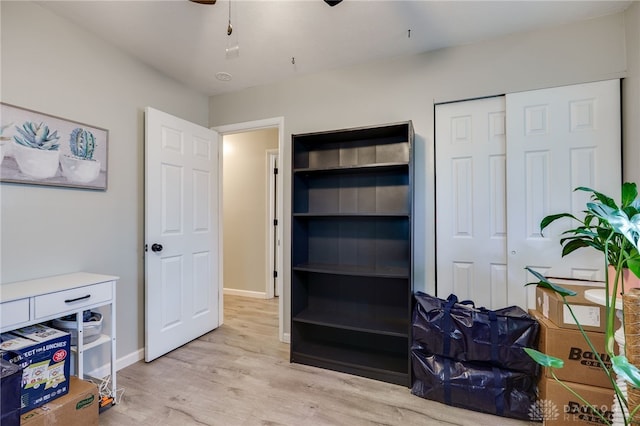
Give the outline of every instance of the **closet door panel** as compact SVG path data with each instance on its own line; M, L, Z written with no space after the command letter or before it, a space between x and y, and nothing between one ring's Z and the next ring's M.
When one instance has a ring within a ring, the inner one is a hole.
M598 251L583 249L562 259L559 238L564 230L574 227L577 223L566 220L555 223L541 234L539 227L540 220L547 215L569 211L580 218L589 194L574 191L575 187L586 186L614 196L619 200L621 181L621 121L619 80L612 80L510 94L506 96L507 136L508 250L508 303L527 307L535 307L534 290L532 286L525 290L524 284L535 280L524 268L529 266L548 276L597 280L604 280L603 258Z
M437 234L436 248L437 266L437 296L444 298L454 292L460 299L472 299L479 305L490 307L502 307L506 302L506 200L505 127L504 96L486 99L436 105L436 212Z

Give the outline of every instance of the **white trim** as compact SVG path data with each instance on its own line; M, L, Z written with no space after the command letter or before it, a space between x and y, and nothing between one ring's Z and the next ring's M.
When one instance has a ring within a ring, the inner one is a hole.
M216 130L217 134L217 153L218 159L218 191L218 312L219 318L218 323L218 327L224 324L224 277L223 270L224 264L223 225L223 170L223 138L221 133Z
M252 298L263 299L269 299L267 293L263 292L252 291L246 290L227 288L223 289L224 294L229 295L239 296Z
M265 119L220 126L212 128L221 135L268 128L278 128L278 146L279 158L283 160L284 146L284 117L276 117ZM280 273L276 280L279 296L279 338L283 343L285 338L284 331L284 306L283 273ZM278 198L277 208L277 216L282 219L284 210L284 179L280 178L277 182L277 193L282 195ZM284 244L278 245L278 271L284 272ZM283 231L284 233L284 226L278 226L277 231L277 237L279 241L284 242ZM219 315L223 315L222 307ZM222 306L222 296L221 298L221 306ZM222 173L222 168L219 172ZM222 202L220 204L222 209Z
M221 135L264 129L278 127L284 127L284 117L274 117L274 118L251 121L240 123L225 125L214 127L212 129L218 131Z
M290 344L290 333L284 333L283 336L282 342L285 343Z

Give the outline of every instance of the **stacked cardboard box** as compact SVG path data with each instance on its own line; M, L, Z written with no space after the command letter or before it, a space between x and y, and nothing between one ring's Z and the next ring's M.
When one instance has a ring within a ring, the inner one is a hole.
M566 284L571 280L554 280L553 282L560 285L564 288L575 291L576 295L567 297L567 301L580 324L585 331L593 331L603 333L606 331L606 309L604 306L595 304L586 299L585 294L586 290L602 288L601 286L592 286L576 285ZM536 310L555 324L563 328L579 330L579 328L574 319L569 309L565 304L562 298L555 292L542 287L536 287ZM620 328L620 323L617 318L615 320L614 329Z
M560 384L551 378L542 377L539 383L539 399L542 403L539 408L546 411L543 416L545 426L553 426L566 425L573 426L588 425L592 426L610 424L613 420L613 393L611 389L577 383L564 382L574 391L590 403L592 407L586 405Z
M601 358L607 367L610 367L610 359L605 350L605 333L587 332L589 338L599 353L595 354L579 331L559 327L539 314L539 312L533 310L529 312L538 320L540 325L539 342L538 348L540 352L562 359L565 367L553 370L557 377L562 380L594 386L613 388L607 373L598 362L597 355ZM552 378L551 371L545 367L543 376Z
M20 426L98 426L99 422L99 403L98 390L96 384L81 380L74 376L70 378L69 392L65 395L57 399L35 409L22 414L20 418Z
M584 291L592 287L569 286L563 283L562 286L576 291L579 295L566 297L582 325L584 319L586 333L597 353L592 350L570 315L562 304L562 299L558 297L554 293L539 287L536 292L536 305L538 309L529 311L540 323L539 345L538 350L546 354L564 360L564 368L554 369L555 376L589 402L594 408L583 403L554 379L549 369L545 368L539 382L539 397L538 404L544 424L549 426L566 425L601 425L611 421L614 395L610 378L598 361L598 356L609 368L611 361L605 350L604 320L605 316L604 307L592 303L584 298Z

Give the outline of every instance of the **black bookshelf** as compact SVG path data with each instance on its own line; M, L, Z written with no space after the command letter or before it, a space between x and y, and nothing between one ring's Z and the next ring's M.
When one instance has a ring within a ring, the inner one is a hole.
M412 272L413 130L411 121L401 123L352 129L293 135L292 184L292 240L291 361L363 376L379 380L410 386L410 330L412 287Z

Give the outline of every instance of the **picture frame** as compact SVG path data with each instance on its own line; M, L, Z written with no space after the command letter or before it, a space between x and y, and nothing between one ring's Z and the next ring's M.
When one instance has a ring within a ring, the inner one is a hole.
M0 182L67 187L106 191L108 178L108 130L95 126L0 102Z

